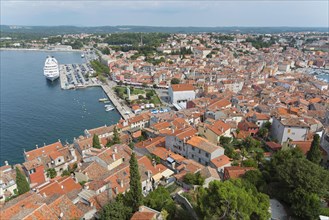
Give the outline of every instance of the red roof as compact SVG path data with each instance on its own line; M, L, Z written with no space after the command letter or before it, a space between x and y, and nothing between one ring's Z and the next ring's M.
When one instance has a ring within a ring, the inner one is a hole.
M195 89L193 85L189 84L175 84L171 85L171 87L174 92L183 91L194 91L194 89Z
M225 180L230 179L234 179L242 177L246 172L250 170L254 170L256 168L250 167L245 167L234 166L230 167L225 167L224 170L224 178Z

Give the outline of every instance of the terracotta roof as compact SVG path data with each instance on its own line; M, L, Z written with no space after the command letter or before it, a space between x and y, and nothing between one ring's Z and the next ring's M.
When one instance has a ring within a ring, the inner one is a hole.
M80 184L75 182L71 177L62 177L64 178L60 178L40 188L39 193L44 196L44 195L49 197L55 194L61 194L59 195L67 194L72 191L82 189L81 185Z
M207 152L210 153L211 153L222 147L216 145L212 143L206 139L198 136L195 136L193 137L187 141L187 145L188 144L192 146Z
M43 155L49 155L51 152L56 151L63 148L63 146L61 142L55 142L55 143L42 147L29 151L24 153L28 161L31 160L36 159L34 158L41 157Z
M55 200L55 201L48 205L51 210L59 217L62 213L63 217L60 218L64 220L76 219L80 219L84 214L81 210L76 207L73 203L66 195L62 195L62 196Z
M311 147L312 141L292 141L288 143L291 145L297 145L295 146L301 149L301 150L304 154L305 155L306 155L308 151L309 151Z
M130 220L152 220L156 219L157 213L148 211L138 211L134 213Z
M302 120L298 118L290 118L286 119L283 119L280 121L282 125L283 124L284 126L299 127L304 127L309 128L309 125Z
M39 208L35 209L33 212L26 216L27 217L21 218L24 220L36 220L53 219L58 219L59 215L58 217L46 204L42 204Z
M165 137L164 137L158 136L160 137L152 138L149 139L135 144L135 147L140 148L146 148L160 146L160 145L164 146L165 142Z
M227 175L226 177L225 175L225 179L234 179L242 177L246 172L250 170L254 170L256 168L250 167L242 167L236 166L233 166L229 167L225 167L224 170L224 175L228 174Z
M219 136L226 132L226 131L230 129L230 125L223 122L224 121L219 120L215 121L212 125L204 125L211 130L217 135Z
M196 135L197 131L197 130L190 126L184 129L177 130L171 135L175 136L181 140L185 139L183 138L188 138Z
M212 164L217 168L223 167L224 166L230 163L231 163L231 158L230 158L225 155L221 155L221 156L215 158L211 160Z
M183 91L194 91L194 89L195 89L193 85L189 84L175 84L171 85L171 87L174 92Z
M266 142L266 144L271 150L276 151L281 149L282 148L281 144L273 142Z
M210 104L207 108L207 109L212 110L220 109L225 108L231 105L231 102L229 100L225 99L221 99L221 100L216 101Z

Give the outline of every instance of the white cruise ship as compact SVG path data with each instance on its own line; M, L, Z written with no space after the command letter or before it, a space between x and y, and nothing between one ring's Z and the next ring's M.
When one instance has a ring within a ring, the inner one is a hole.
M44 76L48 79L52 81L56 80L59 76L59 66L57 61L54 57L48 56L45 62L44 69Z

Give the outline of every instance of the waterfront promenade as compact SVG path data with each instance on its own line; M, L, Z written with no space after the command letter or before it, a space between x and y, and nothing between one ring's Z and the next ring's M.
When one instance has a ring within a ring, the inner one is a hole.
M101 85L102 88L115 107L122 117L125 120L136 115L134 114L133 114L130 108L126 105L124 100L122 100L117 96L113 90L113 89L116 85L117 84L112 81L107 80L107 84L105 85Z

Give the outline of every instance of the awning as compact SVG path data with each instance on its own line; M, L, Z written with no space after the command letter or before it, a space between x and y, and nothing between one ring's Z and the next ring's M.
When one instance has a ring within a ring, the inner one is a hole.
M169 169L165 170L163 173L162 171L162 177L163 175L166 179L167 178L175 173L173 172L175 171L173 171Z
M162 177L162 173L159 173L157 174L152 177L155 182L159 181Z

